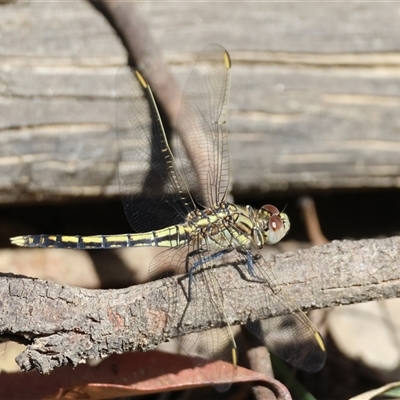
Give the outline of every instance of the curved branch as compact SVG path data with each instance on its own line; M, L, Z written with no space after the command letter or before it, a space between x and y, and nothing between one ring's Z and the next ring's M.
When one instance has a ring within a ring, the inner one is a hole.
M35 368L44 374L69 362L76 366L87 358L100 358L112 353L152 349L159 343L180 335L220 325L220 318L209 315L187 315L186 321L196 321L196 325L177 328L184 312L193 312L190 307L185 311L188 277L172 277L120 290L92 290L73 287L21 276L6 274L0 277L1 318L0 333L4 339L10 339L29 343L28 348L16 358L19 365L25 371ZM267 264L291 301L306 310L396 297L400 296L400 236L386 239L351 241L336 241L323 246L266 257ZM277 303L268 308L260 306L260 299L263 294L263 284L245 281L234 266L226 266L212 270L223 290L224 303L229 305L225 312L229 323L244 324L250 319L261 319L283 314L289 311L287 305ZM204 289L205 302L208 291Z
M129 58L129 65L138 69L143 73L150 85L157 101L157 105L161 114L165 129L168 137L173 129L178 135L198 175L202 165L208 165L208 160L205 154L199 153L196 141L189 139L193 132L184 131L181 126L176 124L179 111L181 107L182 93L181 88L164 59L160 48L156 43L146 22L141 16L135 4L131 2L116 2L112 0L91 0L92 4L101 11L115 30L127 50ZM203 194L208 192L204 180L199 179L200 190Z

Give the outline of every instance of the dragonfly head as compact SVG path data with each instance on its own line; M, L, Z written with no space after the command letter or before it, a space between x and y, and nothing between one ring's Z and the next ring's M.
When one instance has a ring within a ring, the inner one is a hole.
M261 207L259 211L261 218L264 219L265 223L264 231L263 232L265 243L270 244L274 244L278 242L286 235L290 228L290 222L288 217L286 213L280 211L273 205L268 204Z

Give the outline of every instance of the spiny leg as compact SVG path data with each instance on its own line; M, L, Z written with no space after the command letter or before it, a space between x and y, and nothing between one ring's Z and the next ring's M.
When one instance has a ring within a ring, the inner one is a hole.
M233 249L224 249L200 258L194 262L191 266L189 265L190 261L190 258L200 255L208 251L204 249L196 249L189 253L188 254L187 263L186 267L188 272L189 279L188 296L189 302L191 298L191 287L193 280L193 275L196 269L202 265L206 265L211 262L213 262L221 258L228 253L233 251Z

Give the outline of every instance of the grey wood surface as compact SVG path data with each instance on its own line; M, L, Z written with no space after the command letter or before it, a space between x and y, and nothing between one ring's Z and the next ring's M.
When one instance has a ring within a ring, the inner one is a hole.
M229 121L232 182L237 192L301 189L384 187L400 187L400 44L399 3L250 3L146 2L137 5L176 75L183 84L198 51L209 43L218 42L229 50L233 63ZM118 148L115 130L115 78L118 67L126 62L126 51L102 15L86 2L41 3L32 1L0 4L0 202L7 203L59 198L63 196L112 196L118 194L117 173Z

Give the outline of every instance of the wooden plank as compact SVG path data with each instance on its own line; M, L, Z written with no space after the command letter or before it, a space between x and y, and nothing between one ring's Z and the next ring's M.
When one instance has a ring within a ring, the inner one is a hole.
M398 110L400 105L399 40L400 28L396 19L400 9L398 3L325 3L320 5L313 3L208 3L187 2L181 3L147 2L138 4L179 80L184 83L197 51L210 42L219 42L229 49L233 62L231 99L229 116L231 168L235 191L239 192L318 188L399 187L399 175L400 143ZM0 52L0 202L35 201L63 196L115 196L118 192L116 169L118 157L115 129L115 77L118 66L125 62L126 52L105 19L87 3L24 3L4 4L0 6L1 47Z
M95 11L91 5L83 1L69 4L51 3L42 3L34 1L20 2L1 5L0 19L3 33L0 50L0 55L7 58L6 62L28 65L101 65L119 63L124 59L126 52L116 38L112 29L102 15Z
M231 50L325 54L352 53L397 52L400 48L397 33L399 32L398 19L400 8L399 4L390 4L379 2L350 3L346 4L330 2L317 3L293 2L271 3L249 2L224 2L204 3L193 1L187 1L180 3L156 2L142 2L137 6L145 14L157 40L164 50L182 53L201 49L206 43L219 42Z

